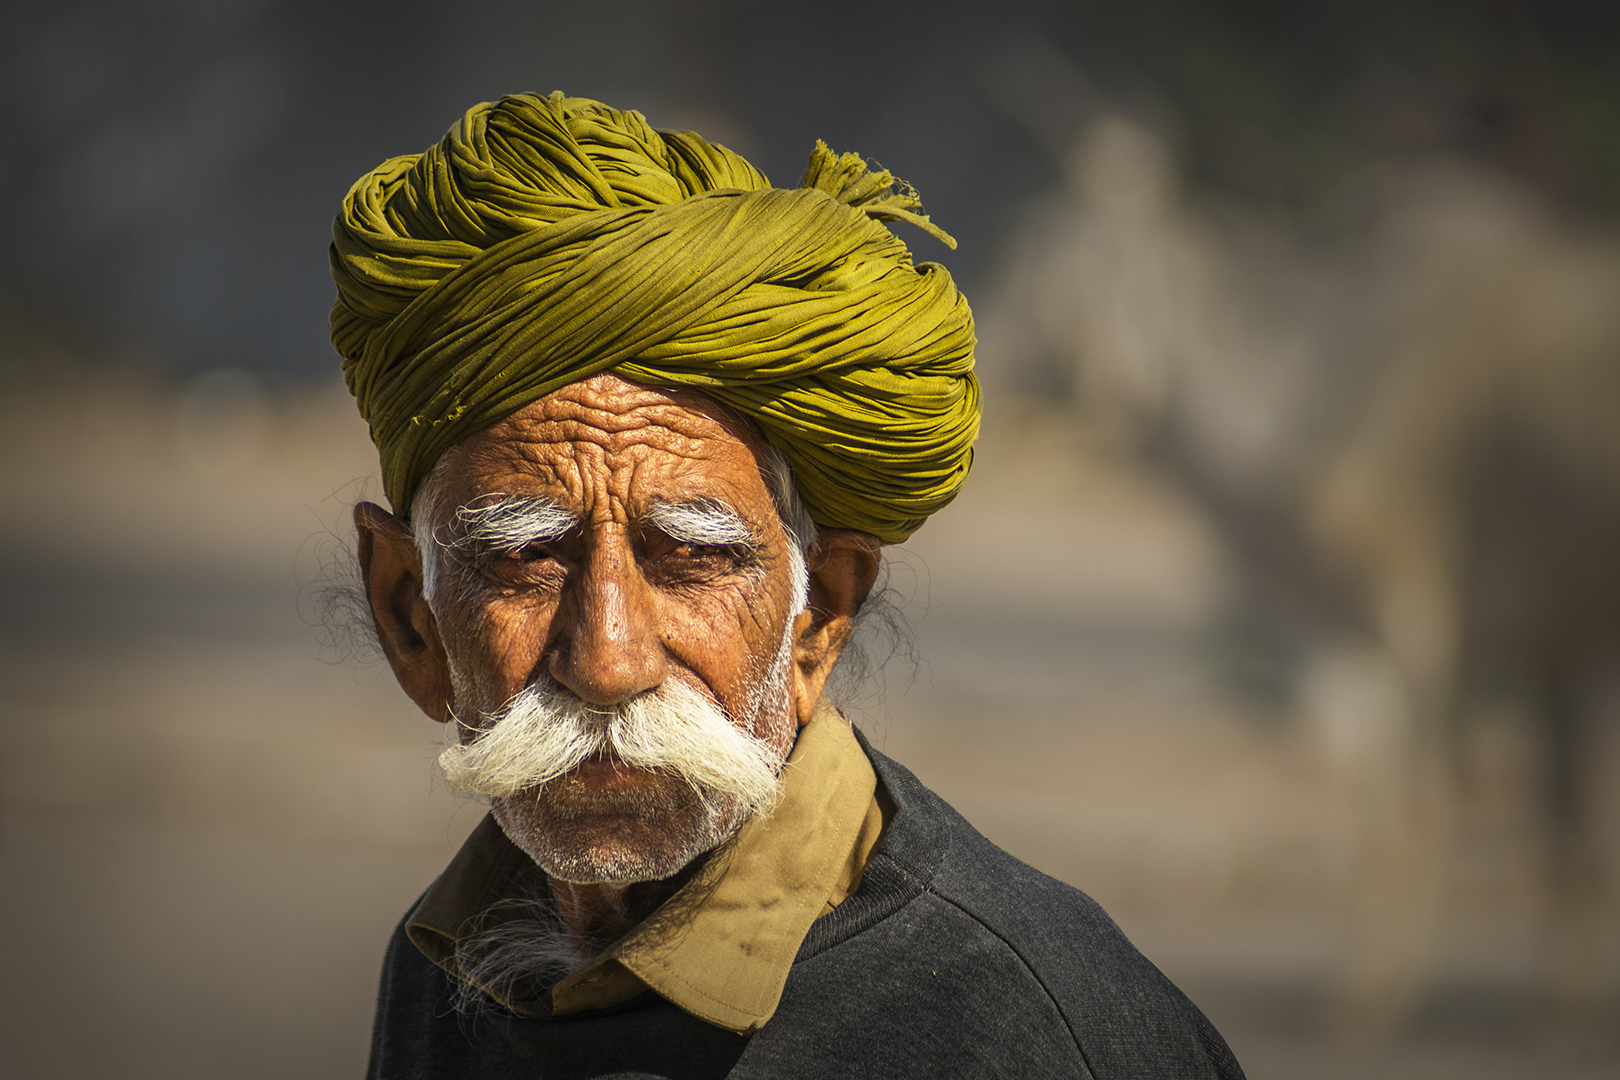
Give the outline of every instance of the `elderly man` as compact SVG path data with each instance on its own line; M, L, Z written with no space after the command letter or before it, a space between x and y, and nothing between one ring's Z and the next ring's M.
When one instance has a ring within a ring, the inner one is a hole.
M391 513L368 503L356 508L361 567L380 642L404 691L456 734L441 760L452 786L488 797L491 813L401 923L385 958L371 1060L372 1077L799 1076L1240 1077L1220 1036L1087 897L998 851L901 767L872 750L823 692L878 571L881 544L901 541L961 487L978 424L971 312L942 267L914 262L883 221L910 221L944 238L891 176L818 145L802 187L778 190L740 156L687 132L654 132L638 114L556 94L478 105L427 153L389 160L354 186L335 225L333 340L379 450Z

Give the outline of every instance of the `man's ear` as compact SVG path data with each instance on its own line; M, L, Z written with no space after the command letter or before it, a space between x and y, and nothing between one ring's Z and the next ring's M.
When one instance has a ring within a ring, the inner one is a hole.
M402 689L430 717L443 723L452 719L452 695L447 656L433 615L424 596L422 563L409 528L401 520L373 503L361 502L355 507L354 518L358 539L358 559L376 632L383 650Z
M849 639L854 620L874 584L879 570L881 542L874 536L859 531L822 529L816 547L807 555L810 580L808 608L794 618L794 705L799 726L808 722L823 691L830 672Z

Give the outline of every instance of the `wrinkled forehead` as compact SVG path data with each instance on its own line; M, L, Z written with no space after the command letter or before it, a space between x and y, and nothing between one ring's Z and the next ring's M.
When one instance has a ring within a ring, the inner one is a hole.
M494 494L544 496L593 518L634 513L652 502L716 498L743 513L768 496L758 465L765 443L749 424L697 392L643 386L606 373L558 390L447 450L439 477L441 510L473 504Z

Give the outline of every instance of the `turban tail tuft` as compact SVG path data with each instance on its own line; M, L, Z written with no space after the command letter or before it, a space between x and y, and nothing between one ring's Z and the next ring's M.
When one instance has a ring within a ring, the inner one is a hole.
M897 543L956 495L969 469L979 413L971 310L941 265L913 264L908 248L880 222L908 221L955 245L922 214L916 194L853 154L837 155L818 142L800 189L776 189L741 156L688 132L654 131L639 114L556 93L548 97L523 94L476 106L428 152L388 160L354 184L334 225L331 266L339 293L330 321L346 379L379 449L386 495L398 513L408 514L412 495L445 449L561 387L608 369L640 383L697 390L754 421L788 459L806 506L821 526L862 530Z

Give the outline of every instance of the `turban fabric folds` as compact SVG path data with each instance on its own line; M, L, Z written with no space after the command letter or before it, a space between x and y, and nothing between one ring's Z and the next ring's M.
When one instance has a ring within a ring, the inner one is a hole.
M942 266L917 263L882 221L907 220L951 242L919 213L916 195L853 155L836 155L818 143L801 189L776 189L745 159L690 132L654 132L640 114L558 94L518 95L475 107L426 153L390 159L354 184L334 225L331 265L339 294L330 322L346 379L379 449L386 496L401 515L442 451L560 387L609 369L637 383L695 389L751 420L787 458L806 506L820 526L864 530L890 543L903 539L954 496L966 476L979 423L972 313Z

